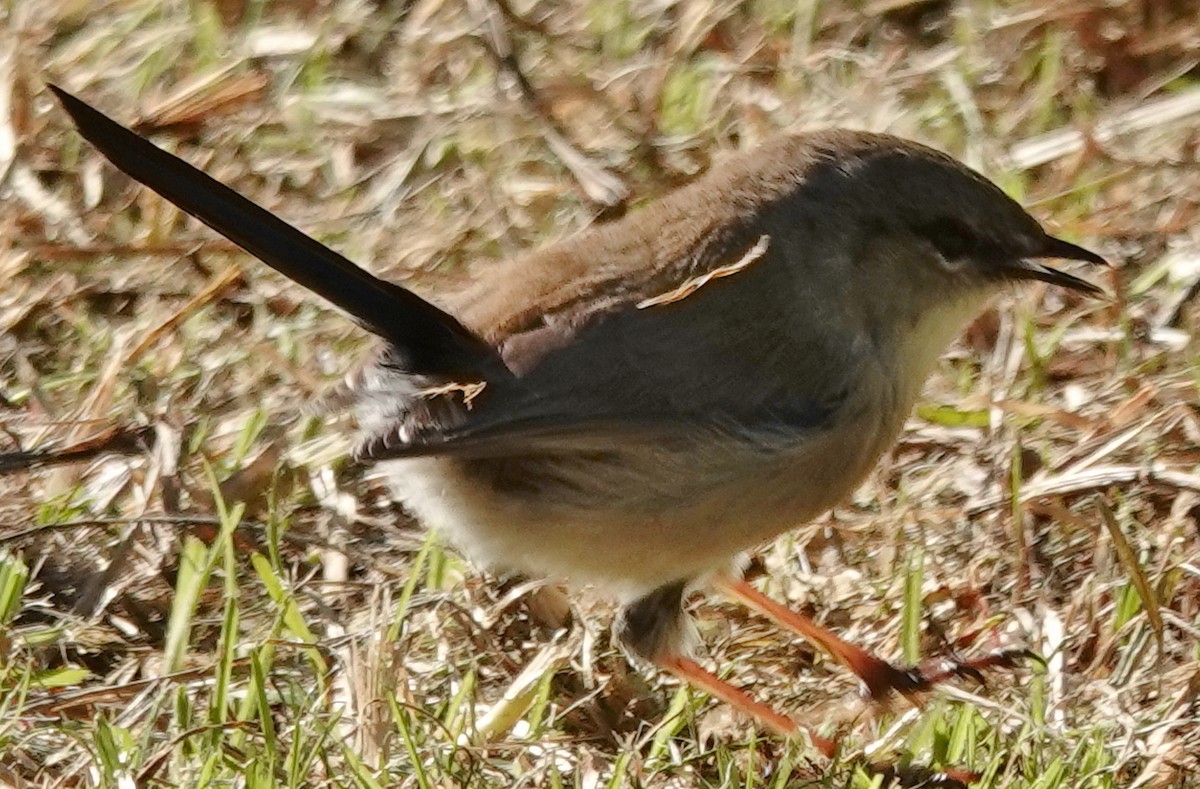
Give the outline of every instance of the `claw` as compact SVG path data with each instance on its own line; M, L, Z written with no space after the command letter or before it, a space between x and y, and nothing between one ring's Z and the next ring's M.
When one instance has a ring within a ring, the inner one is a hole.
M894 691L910 698L932 689L932 684L920 669L913 667L901 667L872 656L870 660L859 666L857 672L865 687L867 696L877 702L884 702Z
M960 664L955 667L955 671L958 676L969 678L974 680L982 686L986 687L986 679L983 673L979 669L974 666L965 664Z
M1010 649L973 659L951 658L949 667L938 671L931 672L917 671L930 687L953 677L965 677L973 679L986 688L987 683L984 671L995 668L1012 669L1018 667L1023 660L1030 659L1045 665L1044 659L1027 649Z
M1045 660L1041 656L1029 649L1012 649L1004 651L1013 661L1029 659L1033 659L1043 665L1045 665Z
M869 664L860 676L864 683L869 697L876 701L883 701L894 691L913 700L916 695L930 691L937 685L952 678L966 678L974 680L983 687L987 686L985 671L995 668L1015 669L1023 660L1030 659L1045 665L1044 659L1027 649L1015 649L1002 651L972 659L952 657L946 666L937 670L919 667L900 667L882 660Z

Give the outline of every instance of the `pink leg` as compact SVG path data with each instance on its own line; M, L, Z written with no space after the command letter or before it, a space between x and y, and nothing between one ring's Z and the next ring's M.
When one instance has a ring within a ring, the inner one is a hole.
M836 742L818 735L814 730L780 714L767 705L754 700L744 692L726 682L688 658L676 657L662 660L660 666L677 677L752 717L779 734L787 736L803 730L825 757L832 757L836 751Z
M769 598L744 580L725 577L717 580L716 585L728 595L772 620L782 627L798 634L821 647L861 679L873 699L884 699L893 691L900 692L916 704L921 703L917 694L930 690L934 685L957 676L967 676L983 681L982 670L998 667L1014 667L1020 660L1034 656L1023 650L1002 652L967 661L956 662L947 668L934 672L925 672L919 669L898 667L845 640L806 617Z

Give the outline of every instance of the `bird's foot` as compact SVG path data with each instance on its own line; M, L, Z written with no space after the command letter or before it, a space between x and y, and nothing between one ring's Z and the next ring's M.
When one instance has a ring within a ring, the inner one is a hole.
M894 693L898 693L916 702L922 694L931 690L937 685L955 678L971 678L986 687L985 672L999 668L1010 669L1015 668L1027 660L1043 661L1037 654L1025 649L1009 649L970 659L954 655L929 661L920 666L908 667L898 666L868 654L857 655L852 668L865 685L868 694L873 700L884 701Z

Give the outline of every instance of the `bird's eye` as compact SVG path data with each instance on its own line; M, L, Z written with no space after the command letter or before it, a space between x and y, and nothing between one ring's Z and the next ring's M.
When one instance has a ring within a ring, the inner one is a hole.
M953 262L977 256L983 246L981 240L972 229L959 220L948 217L943 217L912 227L915 233L933 245L947 262Z

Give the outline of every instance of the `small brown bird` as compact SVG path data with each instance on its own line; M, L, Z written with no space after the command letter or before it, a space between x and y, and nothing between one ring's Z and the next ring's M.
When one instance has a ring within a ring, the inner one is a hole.
M761 595L736 574L739 555L839 504L892 444L939 355L972 316L1009 283L1039 280L1091 295L1098 287L1037 261L1050 257L1104 263L1097 254L1048 235L1032 217L988 180L938 151L891 136L849 131L782 136L724 162L690 185L622 219L484 270L475 285L438 306L375 276L56 87L52 88L82 134L123 170L286 276L329 300L386 342L384 352L355 382L361 458L378 463L407 507L473 559L488 567L596 585L623 601L616 632L625 649L696 684L784 733L804 728L707 672L689 656L694 634L681 605L687 591L711 583L822 646L857 674L873 696L922 690L949 676L1011 662L1012 654L987 656L935 675L891 665ZM830 753L834 744L813 734L817 746Z

